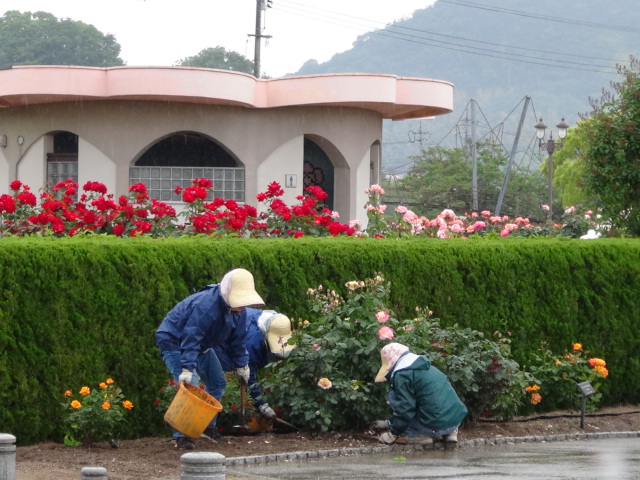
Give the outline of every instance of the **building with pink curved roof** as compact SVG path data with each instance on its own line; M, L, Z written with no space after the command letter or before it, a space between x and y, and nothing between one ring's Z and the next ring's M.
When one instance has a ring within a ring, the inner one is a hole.
M211 178L214 182L215 196L255 204L255 196L275 180L284 187L284 203L293 204L306 186L319 185L329 194L326 205L342 215L342 221L367 218L363 211L367 198L363 190L380 179L382 128L383 119L400 120L436 116L453 111L453 85L446 81L375 74L334 74L262 79L238 72L182 67L134 67L20 66L0 71L0 193L7 193L9 182L19 179L34 191L67 178L76 179L81 186L88 181L100 181L116 196L127 193L130 184L145 182L152 198L180 203L174 188L189 186L193 178Z

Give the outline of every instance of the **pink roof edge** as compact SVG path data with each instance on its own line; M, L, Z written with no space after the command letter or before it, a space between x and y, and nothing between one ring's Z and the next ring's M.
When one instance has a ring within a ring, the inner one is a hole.
M387 119L399 120L421 118L449 113L453 110L453 84L442 80L398 76L389 74L353 73L339 73L283 77L274 79L257 79L251 75L238 72L190 67L137 67L127 66L106 68L78 66L16 66L0 71L0 109L46 103L63 102L118 100L169 101L216 105L231 105L249 108L308 107L314 106L351 107L374 111Z

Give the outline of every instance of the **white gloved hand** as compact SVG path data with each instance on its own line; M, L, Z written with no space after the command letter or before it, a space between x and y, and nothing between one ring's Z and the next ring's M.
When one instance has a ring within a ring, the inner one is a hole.
M241 367L237 368L235 372L238 379L242 384L247 385L248 385L249 380L250 370L248 365L243 366L245 367Z
M394 443L397 437L390 432L391 431L387 431L380 435L379 440L381 443L390 444Z
M276 418L276 414L274 410L266 403L264 403L257 408L261 415L262 415L268 419L272 420L272 419Z
M372 429L381 431L388 430L389 428L389 420L376 420L371 426Z
M193 377L193 373L189 370L185 368L183 368L181 373L179 377L179 382L183 382L186 384L191 384L192 379Z

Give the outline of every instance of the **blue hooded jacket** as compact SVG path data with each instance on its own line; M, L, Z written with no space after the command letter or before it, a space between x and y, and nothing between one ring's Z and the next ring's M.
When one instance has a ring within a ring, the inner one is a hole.
M249 387L249 392L254 401L255 406L258 407L264 403L264 399L260 398L261 393L257 381L257 376L258 370L265 367L271 360L271 356L265 342L263 333L258 326L258 320L264 311L252 308L245 308L247 329L246 340L246 349L248 353L248 364L250 368ZM231 361L231 345L224 344L214 348L214 350L219 359L224 370L229 372L232 368Z
M182 367L192 371L196 369L198 353L225 343L234 369L248 364L248 354L245 347L245 340L247 335L246 314L245 308L240 312L232 312L220 293L220 284L206 286L200 291L179 302L166 316L156 332L156 341L158 346L162 351L166 350L181 351Z

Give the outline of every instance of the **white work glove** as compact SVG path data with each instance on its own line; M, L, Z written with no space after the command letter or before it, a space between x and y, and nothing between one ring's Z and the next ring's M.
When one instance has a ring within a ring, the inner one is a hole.
M266 403L264 403L257 408L261 415L262 415L268 419L272 420L272 419L276 418L276 414L274 410Z
M186 384L191 384L192 379L193 377L193 373L189 370L185 368L183 368L181 373L179 377L179 382L183 382Z
M235 373L238 379L241 383L241 384L248 385L249 380L250 370L248 365L243 366L245 367L240 367L236 369Z
M371 424L371 429L376 430L382 431L390 429L389 428L389 420L378 420Z
M391 431L387 431L380 435L379 440L381 443L390 444L394 443L397 437L390 432Z

